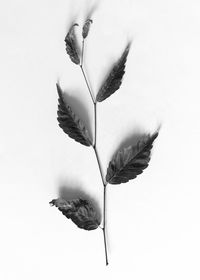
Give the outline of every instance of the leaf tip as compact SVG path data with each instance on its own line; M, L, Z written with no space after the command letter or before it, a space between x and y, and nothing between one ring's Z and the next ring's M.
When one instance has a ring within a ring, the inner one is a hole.
M132 40L129 40L127 43L126 48L129 52L130 49L132 44Z
M156 131L159 133L162 127L162 124L160 122Z
M150 136L152 140L152 144L154 140L158 137L159 133L159 129L158 129Z
M75 27L80 25L76 22L72 22L70 26L68 34L72 29L73 31L74 26Z
M55 199L54 199L50 201L49 204L51 207L55 205Z
M82 36L84 40L88 35L90 28L90 26L93 22L93 20L88 18L85 22L82 29Z
M126 63L127 57L129 53L132 43L132 41L128 41L128 42L122 55L122 59L125 59L125 63Z
M77 39L75 34L74 29L75 26L79 26L78 23L73 23L70 28L64 39L66 47L66 51L70 58L72 62L76 64L80 64L79 50L77 42Z
M56 83L57 92L60 98L62 98L62 95L63 93L61 88L59 82Z

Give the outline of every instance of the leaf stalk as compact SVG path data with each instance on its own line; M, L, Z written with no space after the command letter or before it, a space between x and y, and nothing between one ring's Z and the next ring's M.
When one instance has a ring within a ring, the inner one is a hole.
M91 90L86 76L85 72L83 68L83 66L81 63L80 67L83 75L88 89L92 100L93 102L94 103L95 103L95 99L94 98Z

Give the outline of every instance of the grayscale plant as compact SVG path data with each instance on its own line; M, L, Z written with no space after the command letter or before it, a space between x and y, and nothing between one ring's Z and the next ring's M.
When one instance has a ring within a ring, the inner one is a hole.
M96 157L98 166L100 173L103 186L103 216L102 227L101 224L101 219L97 212L95 205L90 201L81 197L69 200L61 198L53 199L50 203L50 205L55 206L69 219L70 219L80 228L87 230L93 230L99 228L102 230L103 234L105 253L106 265L108 265L108 260L106 234L106 189L108 184L118 184L125 183L141 174L144 169L148 167L151 156L151 152L154 141L158 135L158 130L152 134L145 134L141 136L137 143L119 150L116 153L108 165L106 177L103 174L101 163L97 147L97 105L109 97L120 88L124 76L126 63L129 52L131 46L130 42L126 45L123 52L110 71L96 95L92 91L87 78L84 68L84 44L89 32L91 25L93 22L89 17L85 22L82 29L82 47L81 54L79 54L76 35L74 30L78 25L77 23L73 24L66 35L65 40L66 51L71 61L79 66L82 73L91 98L94 109L94 136L92 140L85 125L79 117L74 113L72 108L68 105L64 99L64 93L59 84L56 85L59 98L58 101L58 105L57 118L59 125L66 134L73 139L78 142L93 149Z

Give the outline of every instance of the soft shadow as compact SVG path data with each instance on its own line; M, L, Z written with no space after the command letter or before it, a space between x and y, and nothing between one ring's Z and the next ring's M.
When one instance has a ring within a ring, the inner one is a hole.
M91 1L89 0L87 2L87 3L86 7L90 7L89 6L91 7L86 11L84 19L86 20L88 19L92 19L92 17L94 13L97 9L99 5L99 2L95 1L97 2L92 5L90 5Z
M84 190L82 188L79 184L74 185L72 184L74 183L70 182L70 186L68 185L69 183L61 183L59 187L59 197L64 199L66 200L70 200L74 199L79 198L85 199L91 202L95 211L96 211L98 219L101 220L101 210L98 201L92 197Z
M114 156L119 150L123 150L122 149L131 145L132 146L136 145L138 142L138 141L143 139L149 135L151 135L154 133L148 133L140 130L140 129L136 129L138 130L130 134L124 139L123 139L115 149L113 155ZM161 123L155 131L159 132L161 127Z
M102 70L103 75L100 79L99 81L98 90L100 89L102 85L104 85L110 73L115 65L118 61L119 59L122 55L124 51L126 46L130 46L128 47L131 48L132 40L129 39L124 47L118 57L119 58L114 57L110 57L109 60L109 67L106 66L105 69ZM125 71L126 73L126 69L125 67Z
M74 24L78 24L77 16L78 18L77 14L74 13L74 15L70 17L70 20L69 18L66 24L65 31L66 29L66 34L67 34L69 30Z
M131 145L136 145L138 141L142 139L143 137L147 136L147 133L143 132L142 133L139 129L133 133L129 134L126 138L121 141L115 149L113 155L114 156L119 150L123 150L122 149Z
M78 97L75 96L75 92L77 94L78 90L79 92L80 90L73 89L72 91L70 88L70 95L66 92L68 92L68 90L64 91L66 90L63 91L64 93L63 97L65 102L71 107L73 111L79 118L83 122L89 133L91 140L92 138L92 125L88 112L88 110Z
M109 66L110 67L106 66L103 68L105 69L102 69L101 73L102 73L100 78L99 79L97 93L99 90L104 84L110 73L116 63L116 57L113 56L112 59L110 56L108 64Z

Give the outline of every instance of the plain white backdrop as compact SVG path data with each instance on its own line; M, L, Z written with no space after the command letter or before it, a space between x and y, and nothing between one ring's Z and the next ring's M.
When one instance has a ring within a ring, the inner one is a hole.
M41 1L8 0L1 1L0 16L0 75L1 79L0 108L0 175L1 207L0 254L1 262L0 275L2 280L87 279L116 279L155 280L200 279L199 263L200 259L200 186L199 174L200 112L199 108L200 84L200 1L170 0L166 1L152 0L115 0L89 1L79 0ZM160 134L155 144L150 165L140 176L127 184L108 186L108 222L109 266L105 266L102 232L99 230L88 232L78 228L47 203L57 197L60 186L81 187L97 200L102 208L102 187L99 172L94 154L91 148L80 145L64 134L57 124L57 95L55 85L57 80L68 93L71 104L91 129L93 111L89 95L79 68L70 61L65 51L64 38L71 22L76 20L81 26L88 12L93 9L93 23L86 43L85 64L93 91L96 93L110 66L118 58L129 39L133 40L122 87L114 95L98 106L98 148L104 173L113 154L123 141L135 133L152 132L162 123Z

